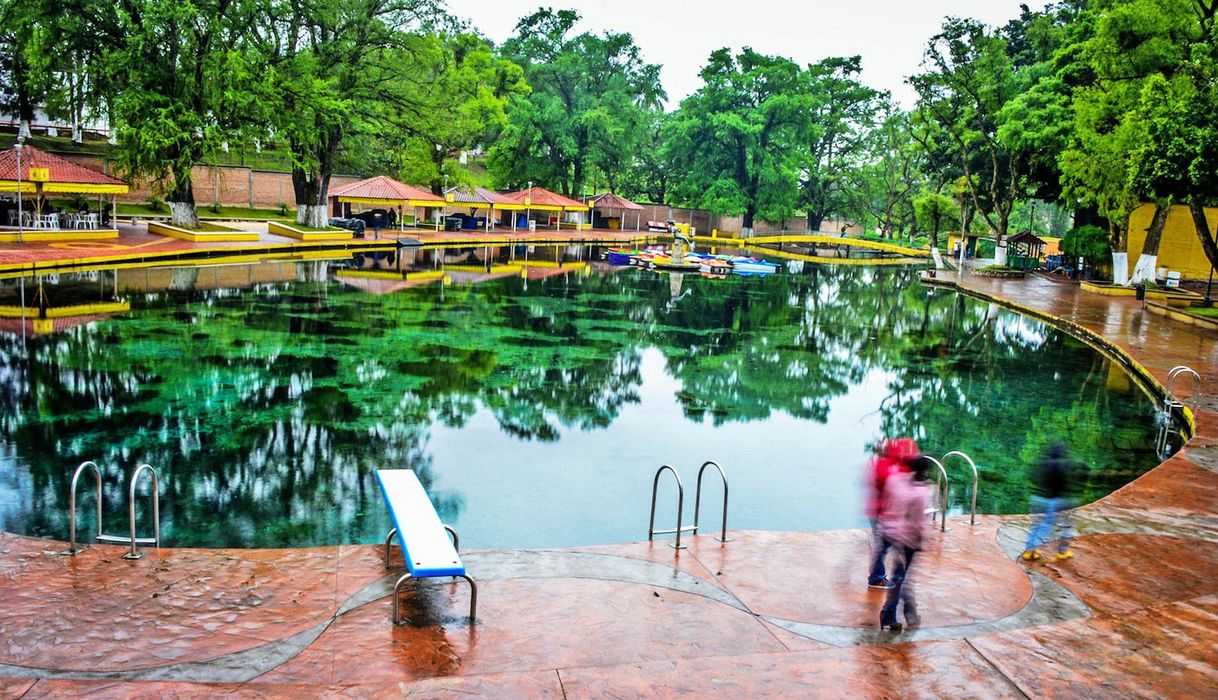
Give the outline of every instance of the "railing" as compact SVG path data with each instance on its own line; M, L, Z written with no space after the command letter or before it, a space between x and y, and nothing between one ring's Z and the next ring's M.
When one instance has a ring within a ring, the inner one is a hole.
M683 504L683 486L679 475L674 468L668 465L664 465L657 470L653 482L648 535L648 541L653 541L654 535L659 534L676 534L676 539L673 548L679 550L685 548L681 543L681 532L695 530L697 526L682 526ZM677 483L678 493L677 524L674 529L662 530L656 530L654 526L658 484L660 477L666 471L670 472Z
M95 478L96 492L96 532L99 536L102 532L102 487L100 471L97 465L91 461L85 461L78 466L72 478L70 489L69 510L69 549L63 553L72 557L81 551L76 544L76 497L78 478L87 467L92 469Z
M1183 408L1184 403L1175 397L1173 389L1175 383L1178 378L1182 376L1189 376L1193 378L1194 382L1193 391L1189 396L1195 406L1197 396L1200 390L1201 380L1199 374L1188 366L1181 365L1172 368L1168 374L1166 388L1166 395L1164 399L1164 408L1165 412L1169 412L1173 409Z
M973 482L970 517L970 525L975 525L975 521L977 498L979 482L979 471L973 459L966 454L960 451L953 451L943 455L942 462L946 462L949 457L957 456L965 460L972 469Z
M717 539L724 543L730 541L726 534L727 528L728 490L728 484L726 474L720 465L713 461L707 461L699 468L696 484L696 493L693 532L697 534L699 526L700 499L703 474L709 466L714 466L721 478L723 486L723 503L721 529L721 535Z
M940 527L941 531L946 531L946 522L948 503L948 491L949 483L946 470L941 462L927 455L924 456L935 464L938 470L936 477L936 491L938 503L936 507L929 510L932 526L936 512L941 514L941 522Z

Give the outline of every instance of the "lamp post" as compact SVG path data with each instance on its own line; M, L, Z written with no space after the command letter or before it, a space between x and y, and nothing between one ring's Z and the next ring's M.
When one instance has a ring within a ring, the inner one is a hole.
M17 171L16 180L17 184L18 232L19 242L24 244L23 231L23 211L22 188L21 184L22 166L21 157L24 145L24 136L19 135L14 146L16 153Z

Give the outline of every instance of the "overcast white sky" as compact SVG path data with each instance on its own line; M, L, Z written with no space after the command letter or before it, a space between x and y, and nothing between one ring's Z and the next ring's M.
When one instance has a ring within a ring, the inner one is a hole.
M1019 15L1018 0L712 0L640 0L540 2L536 0L447 0L452 13L467 19L495 43L510 37L517 21L543 4L557 9L577 9L584 18L579 30L599 33L608 30L631 33L647 61L663 65L663 84L670 98L669 109L702 85L697 74L711 52L717 48L750 46L763 53L785 55L804 65L829 56L862 55L864 83L890 92L905 106L911 106L915 96L902 80L917 69L926 41L938 30L945 15L969 16L995 26ZM1045 1L1027 1L1032 9L1043 9Z

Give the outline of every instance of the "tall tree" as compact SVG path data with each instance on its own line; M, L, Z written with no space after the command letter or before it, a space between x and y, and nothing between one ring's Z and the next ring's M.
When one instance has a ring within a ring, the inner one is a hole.
M681 200L717 213L742 215L743 234L751 234L756 217L776 217L793 209L799 196L798 177L803 162L801 150L811 106L806 79L798 65L785 58L762 55L747 47L735 58L727 48L714 51L701 73L705 86L683 101L668 126L666 138L681 180L678 187Z
M574 197L581 195L592 168L620 170L634 151L635 144L646 138L648 123L647 112L660 109L666 97L659 80L659 66L645 63L631 35L613 32L572 34L581 16L575 11L542 9L518 22L515 35L502 45L501 55L523 67L532 94L512 100L506 127L490 150L490 165L501 184L518 187L528 181L543 183Z
M108 96L116 141L116 162L131 177L150 179L153 185L165 191L174 224L195 227L198 222L190 168L224 141L228 130L250 112L254 76L247 42L258 15L255 0L200 0L189 4L164 0L135 0L119 4L94 0L74 0L65 16L63 3L42 2L37 12L44 18L68 17L63 22L51 22L56 43L44 45L44 52L55 46L66 51L74 47L95 47L81 86L92 92L82 98L97 103Z
M263 4L265 29L260 35L260 48L268 69L263 86L262 104L266 111L265 119L275 137L286 143L292 160L292 181L299 224L316 227L325 226L329 186L344 140L389 110L422 110L417 88L424 82L424 75L411 72L412 64L399 56L419 46L411 44L411 33L447 21L433 0L319 0L315 2L280 0Z
M805 73L813 106L806 137L807 151L800 179L801 195L800 202L806 209L808 231L818 231L824 219L831 213L839 213L847 205L846 176L865 147L867 134L873 124L883 94L860 83L861 57L853 56L844 58L831 57L809 66Z
M999 132L1003 107L1017 95L1024 86L1016 73L1003 36L974 20L950 18L944 22L943 30L929 41L923 62L924 72L908 79L920 95L918 107L939 123L952 144L955 158L962 171L971 204L996 238L996 263L1006 263L1006 242L1010 216L1016 202L1027 193L1034 154L1023 147L1027 144L1005 140Z

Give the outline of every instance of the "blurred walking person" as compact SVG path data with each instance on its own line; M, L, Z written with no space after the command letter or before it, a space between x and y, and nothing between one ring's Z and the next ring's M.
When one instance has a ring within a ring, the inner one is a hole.
M895 632L902 631L902 625L898 620L898 607L901 606L906 626L918 626L920 622L912 585L909 579L911 567L916 553L922 549L927 508L930 502L932 486L927 482L932 464L929 458L919 455L905 461L909 468L890 475L886 483L884 507L880 514L878 529L887 546L895 552L887 597L880 615L880 627Z
M868 494L866 508L866 514L872 527L872 556L868 579L868 588L887 589L890 585L886 575L885 559L890 546L880 534L878 528L878 521L885 504L887 483L890 476L907 470L906 461L916 456L920 453L917 443L908 437L885 441L878 452L870 461L868 466L867 485Z
M1035 480L1031 500L1032 510L1037 518L1030 529L1026 546L1021 558L1027 561L1039 560L1041 556L1037 548L1055 538L1057 542L1057 561L1073 558L1073 552L1068 548L1074 531L1068 510L1072 505L1070 494L1070 465L1065 446L1060 443L1055 443L1048 448L1039 465Z

